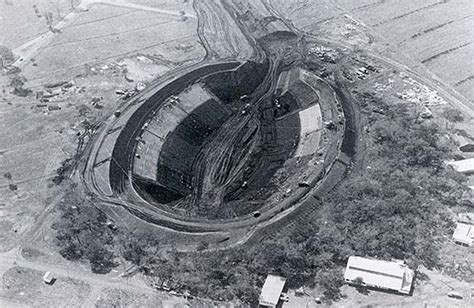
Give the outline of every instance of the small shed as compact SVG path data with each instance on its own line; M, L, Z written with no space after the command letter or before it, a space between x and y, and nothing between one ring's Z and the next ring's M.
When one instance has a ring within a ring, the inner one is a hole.
M51 273L52 272L48 271L44 274L43 279L43 280L46 284L50 285L54 284L54 283L56 279Z
M346 282L350 284L361 284L365 286L394 291L404 294L410 294L414 277L414 271L410 269L401 261L388 261L365 258L361 257L351 256L348 260L344 276Z
M455 243L466 246L473 246L474 244L474 226L469 224L462 223L458 223L455 230L453 234L453 239Z
M263 285L261 294L259 299L259 303L260 307L276 307L279 301L286 282L285 278L278 276L269 274L266 279L264 285Z

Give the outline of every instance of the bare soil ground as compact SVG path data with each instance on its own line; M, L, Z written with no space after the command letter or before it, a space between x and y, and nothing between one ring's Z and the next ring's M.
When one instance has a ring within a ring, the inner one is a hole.
M288 292L290 298L288 302L284 303L282 307L286 308L309 307L307 308L326 307L339 307L343 308L362 307L451 307L472 307L474 301L471 297L471 291L469 283L463 282L453 279L434 271L423 270L423 273L427 275L427 280L418 280L412 296L405 296L372 290L365 294L358 293L355 288L347 286L343 287L343 299L331 305L316 304L315 299L321 297L321 293L317 290L312 290L306 289L307 296L295 296L293 289ZM451 291L456 291L463 295L463 299L448 298L447 293Z
M119 290L121 289L105 289L100 294L96 303L95 302L95 307L99 308L118 307L154 307L158 308L165 307L181 307L185 306L186 301L177 297L169 296L165 299L163 295L143 294L138 292Z
M384 292L374 291L369 291L368 295L361 294L351 287L346 287L343 292L348 296L336 304L339 307L367 307L371 305L378 307L422 307L426 305L425 307L472 307L474 301L471 297L471 288L469 283L459 281L441 274L440 272L424 270L421 272L427 275L427 280L418 279L412 296L405 296L390 294ZM446 294L451 291L459 292L463 296L463 300L450 298Z
M44 283L42 279L44 272L21 267L13 267L3 274L2 281L2 288L0 292L0 297L6 299L10 302L31 306L40 307L81 307L82 303L91 289L86 283L69 278L63 278L57 279L53 285L48 285Z
M210 56L219 59L233 58L248 59L253 56L253 49L250 43L240 30L236 22L220 2L216 1L203 0L195 2L196 10L203 28L200 31L200 35L207 50L211 53Z

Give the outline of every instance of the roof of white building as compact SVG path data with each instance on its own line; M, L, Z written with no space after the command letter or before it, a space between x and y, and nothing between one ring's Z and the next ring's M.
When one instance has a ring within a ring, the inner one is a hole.
M276 306L278 302L283 289L286 282L286 279L282 277L274 275L268 275L264 284L262 290L259 300L260 305Z
M458 223L455 230L453 234L453 238L456 242L460 242L469 245L473 245L474 241L474 226L472 225L462 223Z
M471 158L462 160L457 161L449 162L446 164L453 166L454 169L459 172L464 173L470 173L474 172L474 158Z
M360 257L351 256L348 260L344 278L349 281L355 281L359 278L367 285L394 290L404 293L409 293L411 288L412 281L415 273L404 264L400 262L387 261L371 259Z

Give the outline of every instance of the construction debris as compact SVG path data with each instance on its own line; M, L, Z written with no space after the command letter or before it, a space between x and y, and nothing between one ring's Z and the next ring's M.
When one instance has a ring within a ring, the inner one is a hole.
M309 48L308 53L316 56L322 61L334 64L339 56L339 52L331 48L323 46L315 46L317 47L313 47Z

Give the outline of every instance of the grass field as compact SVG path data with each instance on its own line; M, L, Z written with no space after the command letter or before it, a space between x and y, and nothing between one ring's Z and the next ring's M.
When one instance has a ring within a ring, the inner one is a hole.
M474 97L474 93L472 89L474 85L474 47L473 43L474 31L474 5L471 0L449 1L434 0L414 1L378 1L371 5L352 9L348 1L338 0L337 3L349 9L353 15L384 37L390 42L415 60L424 65L448 84L472 101Z
M188 15L194 15L196 14L193 8L193 1L187 1L167 0L131 0L127 2L142 5L153 7L157 7L161 9L173 11L184 11Z
M463 95L469 100L474 100L474 29L474 4L469 0L450 1L434 0L411 1L407 0L393 1L369 0L360 1L346 0L324 1L312 1L302 0L293 2L278 0L271 0L272 5L297 26L308 32L358 46L368 46L372 41L376 44L389 44L398 55L395 59L423 65L442 80L446 84Z
M0 292L0 296L7 299L12 302L29 306L42 307L80 307L87 295L90 291L90 287L86 284L82 282L68 278L60 278L52 285L48 285L44 283L42 278L45 272L19 267L15 267L5 272L2 278L3 289Z
M6 1L0 1L0 27L2 30L2 34L0 37L0 43L12 49L17 47L23 44L39 35L48 31L48 27L44 17L38 18L32 5L36 5L40 13L53 12L53 19L56 23L70 11L70 0L12 0L9 6ZM75 0L74 3L79 3Z
M137 292L120 290L121 289L106 289L99 295L98 300L95 304L95 307L99 308L114 307L165 307L164 304L177 306L178 304L184 305L184 301L180 302L177 298L173 297L174 301L173 303L164 303L163 296L154 295L146 294L141 294Z
M55 35L54 39L48 45L40 47L35 57L35 65L28 65L23 69L23 73L32 86L41 84L52 79L71 78L78 74L84 73L84 66L102 65L137 55L147 55L151 57L156 65L162 65L154 70L155 73L163 73L166 69L184 62L199 59L203 56L202 49L198 46L196 29L197 25L195 18L184 21L177 17L141 10L105 5L92 5L88 12L81 12L76 18L63 28L61 33ZM134 65L125 61L130 66Z
M282 12L284 17L293 20L295 26L299 28L303 28L330 20L341 14L341 12L331 4L329 0L318 1L318 6L305 0L290 1L284 0L272 0L271 3L278 11Z
M62 160L73 155L75 151L76 136L73 127L74 110L60 110L59 114L47 114L35 107L35 103L28 99L11 98L7 96L7 101L16 100L10 105L3 100L0 106L0 118L2 129L0 133L0 194L2 198L0 209L0 229L2 236L0 243L0 251L8 250L30 226L51 200L54 189L47 189L51 179Z

